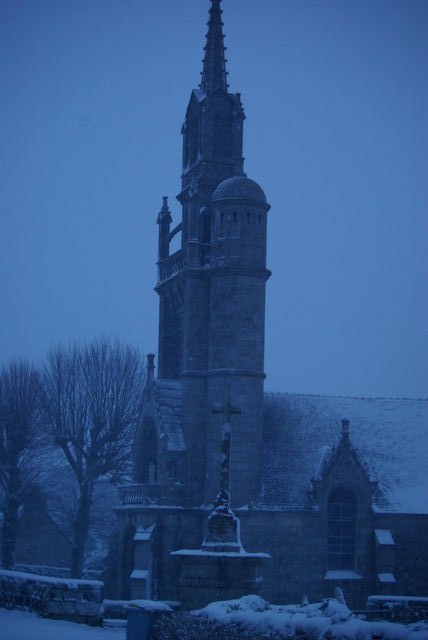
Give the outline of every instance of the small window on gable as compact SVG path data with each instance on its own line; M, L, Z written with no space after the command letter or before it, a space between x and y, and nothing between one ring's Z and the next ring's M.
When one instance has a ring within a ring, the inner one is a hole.
M356 546L356 499L354 493L346 487L337 487L331 491L328 501L328 570L342 570L355 571Z

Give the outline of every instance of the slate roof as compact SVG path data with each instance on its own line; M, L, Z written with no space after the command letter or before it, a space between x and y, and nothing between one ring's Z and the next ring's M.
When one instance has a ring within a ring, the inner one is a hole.
M185 446L182 428L182 383L178 380L172 380L162 379L155 382L155 392L159 408L162 432L167 438L167 449L170 451L185 451Z
M428 400L351 398L296 395L292 394L269 393L265 395L264 462L262 507L289 510L305 510L314 508L310 495L311 480L323 466L341 437L341 418L350 419L350 439L370 478L378 480L378 488L373 499L373 507L379 512L428 513Z

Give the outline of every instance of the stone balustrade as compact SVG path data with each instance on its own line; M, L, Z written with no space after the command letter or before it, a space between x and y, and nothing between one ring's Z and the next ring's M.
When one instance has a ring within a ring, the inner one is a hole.
M186 253L182 250L178 250L172 254L167 258L163 260L158 263L158 281L161 282L168 279L172 277L181 271L186 267L187 263L187 258Z
M158 504L167 505L174 505L181 502L184 496L184 485L177 484L168 488L166 493L165 488L158 484L129 484L119 486L119 497L122 505L136 505L149 506Z
M131 484L127 485L123 485L119 487L119 496L120 500L123 505L146 505L155 504L160 501L161 495L161 485L157 484Z

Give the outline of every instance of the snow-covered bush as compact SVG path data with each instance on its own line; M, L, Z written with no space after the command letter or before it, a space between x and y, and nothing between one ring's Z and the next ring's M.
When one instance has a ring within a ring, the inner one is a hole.
M227 625L234 625L242 629L243 635L236 637L245 637L245 632L252 638L262 637L283 638L299 638L307 640L362 640L376 637L385 640L428 640L428 624L423 622L407 625L382 621L372 622L362 619L353 614L346 605L333 598L318 603L302 605L271 605L258 596L246 596L236 600L211 603L201 610L193 612L194 616Z
M228 623L224 624L207 618L197 618L188 613L177 613L161 616L157 622L153 630L153 640L241 640L246 638L248 640L261 640L267 638L264 634L251 631L241 625L233 623ZM275 640L275 636L271 636L271 640Z

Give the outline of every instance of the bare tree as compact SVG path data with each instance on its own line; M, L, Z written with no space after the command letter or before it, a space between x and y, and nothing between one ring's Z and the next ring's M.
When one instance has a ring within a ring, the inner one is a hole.
M50 352L43 376L44 417L74 474L78 484L78 504L73 515L73 543L71 563L71 577L81 577L86 540L88 536L94 493L94 483L100 479L113 481L119 479L129 459L131 439L139 417L144 383L144 369L142 357L136 349L103 339L82 347L74 345L67 349L59 347Z
M2 509L3 513L2 534L2 566L8 569L13 567L18 525L18 511L21 504L24 492L32 480L30 459L39 436L39 416L40 383L38 371L26 361L12 361L9 365L2 368L0 372L0 487L2 495Z

